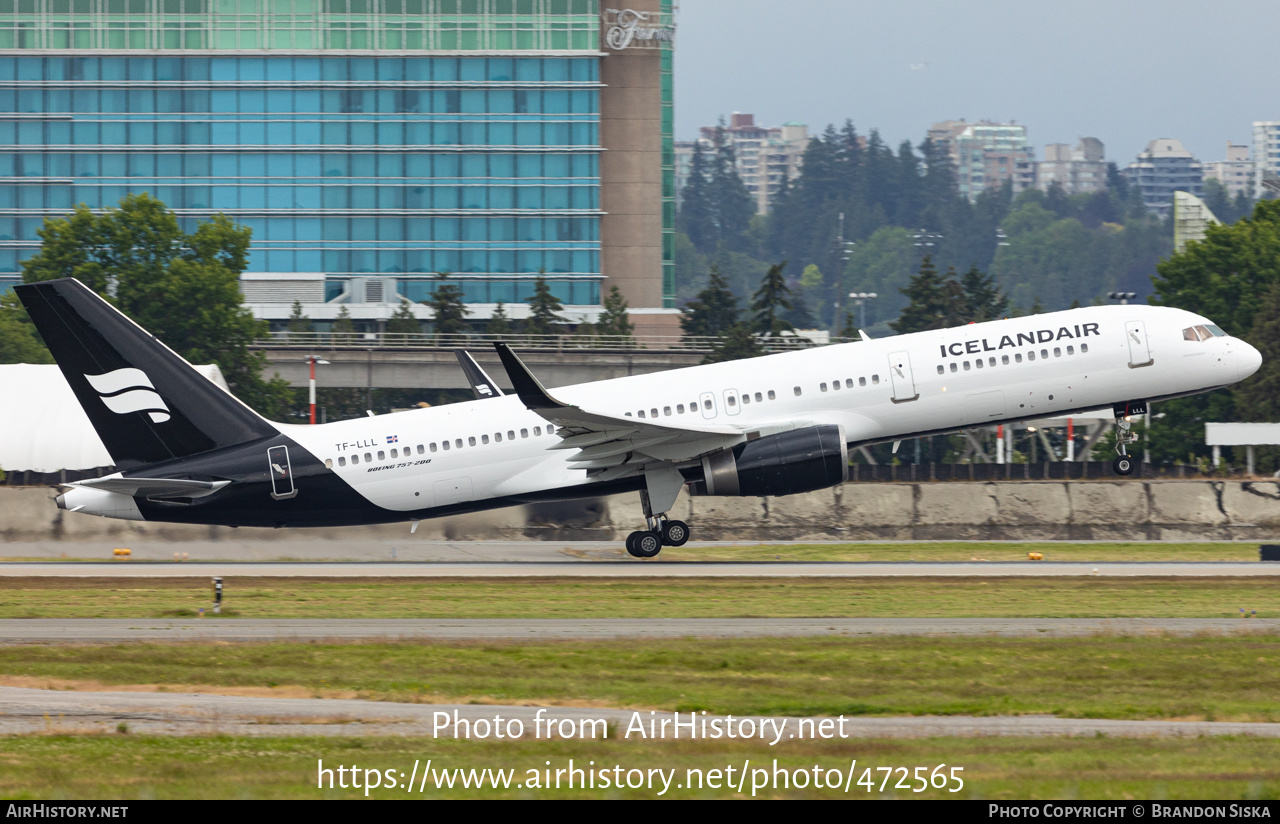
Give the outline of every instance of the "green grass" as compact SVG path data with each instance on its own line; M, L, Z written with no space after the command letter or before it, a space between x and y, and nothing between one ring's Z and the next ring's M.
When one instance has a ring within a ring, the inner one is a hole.
M1239 616L1239 609L1256 610L1258 617L1280 617L1280 587L1267 578L971 578L619 579L615 578L429 579L274 579L224 577L224 618L460 618L849 617L1155 617L1207 618ZM210 586L201 579L142 579L0 578L0 618L189 618L212 606Z
M769 747L755 743L609 741L557 743L531 741L487 742L392 738L360 739L214 737L210 738L145 738L129 735L0 738L0 796L15 799L263 798L268 799L331 799L363 797L363 790L317 788L319 760L327 767L356 765L362 770L375 769L411 773L415 761L437 768L516 769L518 780L527 780L529 770L561 769L591 761L599 767L677 770L667 797L737 797L735 790L681 790L689 768L706 770L742 765L773 770L773 759L789 770L846 769L856 758L855 781L871 767L876 791L855 784L846 797L842 790L792 789L762 790L758 797L834 798L1103 799L1274 799L1280 796L1280 781L1275 766L1280 757L1280 740L1231 738L1194 739L942 738L912 740L852 740ZM436 790L429 785L426 792L373 788L370 798L558 797L563 798L653 798L656 789ZM903 790L878 791L882 774L874 768L932 766L963 766L964 789L954 794L934 789L918 794Z
M606 706L743 714L957 715L1052 714L1066 717L1280 721L1274 686L1280 679L1280 648L1277 637L1092 637L1076 639L952 638L826 638L513 643L215 644L24 645L0 648L0 675L17 676L30 686L59 686L58 679L113 684L201 685L293 689L293 695L346 695L394 701L575 704L586 701Z
M936 562L981 560L996 561L1027 561L1028 552L1042 552L1046 561L1259 561L1258 543L1236 542L1189 543L1143 542L1128 543L1114 542L1086 543L1053 542L888 542L876 543L760 545L664 548L660 556L666 561L795 561L898 562L911 560Z

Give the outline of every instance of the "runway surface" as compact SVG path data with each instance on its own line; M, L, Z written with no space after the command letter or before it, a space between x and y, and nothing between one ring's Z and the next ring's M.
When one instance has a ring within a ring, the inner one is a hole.
M1076 576L1135 577L1153 576L1208 577L1280 576L1280 563L1244 562L903 562L665 562L659 559L649 560L583 561L575 558L548 562L493 562L489 561L412 563L396 562L157 562L128 560L101 563L63 562L0 562L0 577L204 577L437 578L477 577L498 578L525 577L905 577L1043 577Z
M86 692L0 687L0 734L78 734L114 733L125 723L130 734L150 735L357 736L410 736L454 738L453 716L472 723L458 726L457 735L476 737L476 720L520 720L526 737L533 737L540 708L527 706L406 704L345 699L286 698L149 692ZM1280 723L1259 723L1069 719L1050 716L944 717L857 717L844 717L842 726L830 727L847 738L914 738L940 736L1107 736L1128 737L1228 735L1280 737ZM541 737L547 740L547 720L555 721L555 738L601 738L599 719L614 729L614 739L645 741L637 735L625 735L635 712L646 722L650 711L602 708L546 707L542 709ZM785 743L800 731L799 718L775 717L733 716L739 732L746 731L745 720L763 743Z
M176 642L470 640L521 640L532 641L702 637L707 638L908 636L1078 637L1099 634L1150 635L1243 634L1280 634L1280 619L1060 618L1006 618L650 619L349 619L207 619L199 620L103 619L0 619L0 643L90 643L152 641Z

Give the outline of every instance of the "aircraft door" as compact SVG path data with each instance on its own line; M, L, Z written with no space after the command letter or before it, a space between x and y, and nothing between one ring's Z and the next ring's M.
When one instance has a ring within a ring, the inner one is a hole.
M889 370L893 392L892 399L894 403L900 403L916 400L919 396L915 384L908 351L900 351L889 354Z
M723 391L723 398L726 412L729 416L738 414L740 410L737 389L729 389Z
M281 445L268 448L268 470L271 477L272 490L271 495L275 500L293 498L297 493L293 481L287 446Z
M702 412L703 417L707 419L714 419L717 415L717 411L715 397L714 393L708 392L700 394L699 402Z
M1153 363L1149 342L1145 330L1145 324L1141 321L1128 321L1125 327L1130 356L1129 363L1129 368L1137 368L1150 365Z

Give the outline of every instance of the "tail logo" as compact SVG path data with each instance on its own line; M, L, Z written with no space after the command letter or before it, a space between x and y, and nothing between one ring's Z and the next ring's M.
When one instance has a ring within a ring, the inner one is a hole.
M122 368L105 374L84 376L109 410L117 414L145 411L153 422L161 423L170 420L169 409L154 387L150 379L142 370L135 368Z

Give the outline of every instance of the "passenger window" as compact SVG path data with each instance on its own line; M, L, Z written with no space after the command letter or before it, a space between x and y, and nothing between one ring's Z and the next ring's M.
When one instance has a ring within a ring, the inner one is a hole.
M957 363L953 362L951 363L950 364L950 370L953 374L954 373L958 371L958 368Z
M514 440L515 438L515 434L514 430L510 430L507 432L507 436L508 440Z
M996 358L993 356L989 358L989 366L994 368L997 364L996 363Z
M878 374L873 374L872 377L872 384L877 386L879 382L879 378Z
M384 451L379 450L377 453L378 461L386 461L386 456Z
M742 404L745 405L751 403L751 396L748 394L744 394L741 399Z
M555 427L551 425L546 425L546 433L549 435L555 434L556 430ZM656 417L656 410L653 416Z
M372 462L372 454L370 453L365 453L364 455L364 459L366 463Z
M853 388L854 383L852 379L850 378L851 379L846 379L845 383L845 387L850 389Z
M646 415L644 410L640 410L637 412L637 416L642 419L646 418Z
M390 450L390 457L394 459L398 457L398 451L395 447Z
M496 443L501 443L503 439L503 434L500 432L494 434L494 439Z
M451 443L447 440L442 442L442 447L445 451L449 451L451 448Z
M769 400L776 400L776 395L774 390L768 390L767 396Z
M1040 354L1042 359L1046 359L1049 357L1047 349L1041 349Z
M709 399L703 400L704 409L709 410L713 409L713 402Z
M943 365L939 364L937 368L937 371L939 375L944 374L945 370Z
M520 438L528 438L528 428L522 428L520 431Z
M802 390L800 386L796 386L792 389L795 396L802 396Z
M735 396L730 395L726 398L726 402L728 406L733 407L737 405Z
M1086 353L1089 351L1087 343L1082 343L1080 349L1081 347L1081 353Z
M1010 363L1010 359L1008 355L1003 355L1002 358L1002 363L1003 365L1007 365Z
M354 465L358 465L360 461L359 460L359 456L353 454L351 457L351 463Z
M536 425L533 429L533 436L537 437L541 436L541 428Z
M429 449L431 453L437 452L437 443L433 442L429 444Z
M1061 350L1059 347L1055 347L1053 351L1054 353L1054 357L1061 357Z
M1029 361L1033 361L1037 358L1033 349L1027 353L1027 357Z
M490 440L488 435L482 435L481 438L481 443L483 444L487 444L491 441Z
M759 391L754 394L754 399L756 403L762 402L762 395Z
M864 387L868 384L865 377L859 377L859 386ZM956 371L954 363L952 365L952 372Z
M966 361L963 362L963 369L966 371L970 371L971 367L970 362L966 360Z
M339 467L346 466L347 462L346 458L344 457L339 457L338 462Z
M672 410L670 406L664 406L663 411L664 416L672 416Z
M420 455L425 453L425 449L423 445L418 443L417 448L417 453Z
M841 386L839 379L832 381L832 390L839 390Z
M1015 353L1015 360L1017 363L1021 363L1023 361L1023 357L1021 353L1017 353L1016 355Z
M979 369L984 368L984 363L982 359L975 359L975 367Z
M650 418L658 418L658 412L657 408L652 408L650 411ZM547 428L548 433L549 435L552 431L550 427Z
M1068 345L1066 348L1067 353L1069 356L1074 354L1075 353L1073 345Z
M633 417L633 413L628 411L624 413L624 416L629 417Z
M699 407L697 400L689 405L689 409L690 413L697 410Z
M677 414L681 414L681 415L685 413L685 408L683 404L678 404L676 408Z
M821 384L820 382L820 391L822 392L826 392L828 391L828 387L826 382L822 382Z
M325 467L331 469L333 466L333 460L331 459L326 459L325 462Z
M463 442L461 438L455 440L454 444L456 449L461 449L463 446Z

